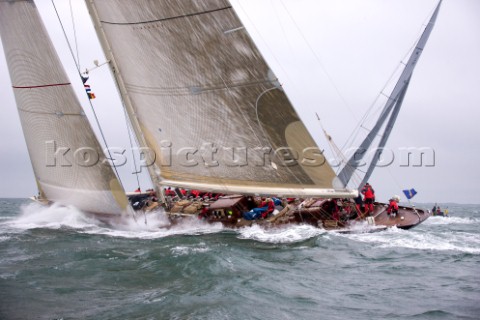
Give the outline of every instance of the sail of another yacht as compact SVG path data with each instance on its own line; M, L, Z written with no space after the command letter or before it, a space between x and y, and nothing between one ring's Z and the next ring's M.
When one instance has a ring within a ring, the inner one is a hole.
M439 0L436 8L409 58L387 101L377 121L366 137L347 162L338 175L339 179L345 187L348 185L353 175L359 167L367 152L372 146L377 136L379 136L382 128L384 128L375 153L359 185L354 187L361 189L366 183L371 176L379 160L398 116L414 70L429 38L434 26L443 0Z
M128 203L125 193L111 167L105 164L105 158L101 147L74 92L33 1L2 1L0 3L0 32L20 118L27 146L37 183L41 200L66 205L72 205L83 211L100 214L120 215L126 210Z

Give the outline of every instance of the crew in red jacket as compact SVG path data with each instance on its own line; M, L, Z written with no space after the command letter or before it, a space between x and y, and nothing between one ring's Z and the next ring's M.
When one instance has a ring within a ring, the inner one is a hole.
M398 206L397 199L393 198L391 200L390 198L389 206L387 210L387 214L392 216L395 217L398 212L399 207Z
M366 211L367 212L371 212L372 214L374 210L374 206L373 203L375 199L375 194L374 190L369 183L366 183L361 192L364 196L364 200Z
M261 217L264 218L265 218L274 211L275 207L274 208L274 203L271 198L267 198L265 202L262 202L261 206L264 207L266 206L267 208L267 210L262 213Z

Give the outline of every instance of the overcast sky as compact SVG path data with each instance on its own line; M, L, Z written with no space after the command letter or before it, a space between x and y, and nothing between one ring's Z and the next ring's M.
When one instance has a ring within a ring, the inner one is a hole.
M394 72L420 35L438 0L236 0L232 3L269 64L279 78L292 102L319 145L329 151L315 113L320 115L323 125L339 146L343 147L358 122L374 102ZM401 194L402 189L415 188L418 193L414 200L420 202L480 203L477 191L480 180L480 66L480 0L444 0L436 26L415 71L399 117L387 146L395 156L392 164L384 168L377 168L370 180L377 192L377 199L385 201L394 194ZM31 167L17 112L2 48L0 48L0 86L2 90L2 115L0 119L0 197L29 197L37 192ZM108 69L104 67L92 72L89 83L97 97L93 102L110 146L129 147L121 106ZM72 0L81 69L91 68L95 59L105 61L82 0ZM36 0L38 6L82 104L88 106L81 82L76 75L75 67L49 0ZM413 160L408 167L401 148L427 148L435 153L434 164L429 154L421 166ZM75 51L75 43L68 1L56 0L56 4ZM129 165L120 169L120 175L128 192L136 188L136 180ZM147 187L150 179L145 175L141 177L142 188Z

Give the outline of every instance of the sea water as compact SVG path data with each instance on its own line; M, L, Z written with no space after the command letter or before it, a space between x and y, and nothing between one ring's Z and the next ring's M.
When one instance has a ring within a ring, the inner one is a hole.
M163 215L144 217L114 226L104 224L75 209L57 206L45 208L20 199L0 199L0 319L296 319L480 319L480 205L449 205L450 218L432 217L418 227L408 231L394 228L376 233L340 234L302 225L269 230L253 227L232 231L215 224L211 225L196 221L165 228L167 221Z

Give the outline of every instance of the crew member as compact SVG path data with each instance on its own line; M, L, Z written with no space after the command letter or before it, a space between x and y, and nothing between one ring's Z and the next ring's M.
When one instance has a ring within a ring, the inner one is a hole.
M354 199L355 205L357 212L357 214L358 218L362 218L362 210L363 202L362 197L360 194L355 198Z
M261 216L262 218L266 218L269 215L274 211L275 207L273 200L269 198L267 198L266 201L267 210L263 212Z
M397 198L394 197L389 200L389 206L387 209L387 214L392 216L395 217L398 212L399 207L398 206L398 198Z
M361 192L364 196L364 202L365 204L366 212L371 212L372 214L374 210L374 206L373 203L375 199L375 194L374 190L368 182L367 182L364 187L363 187Z

